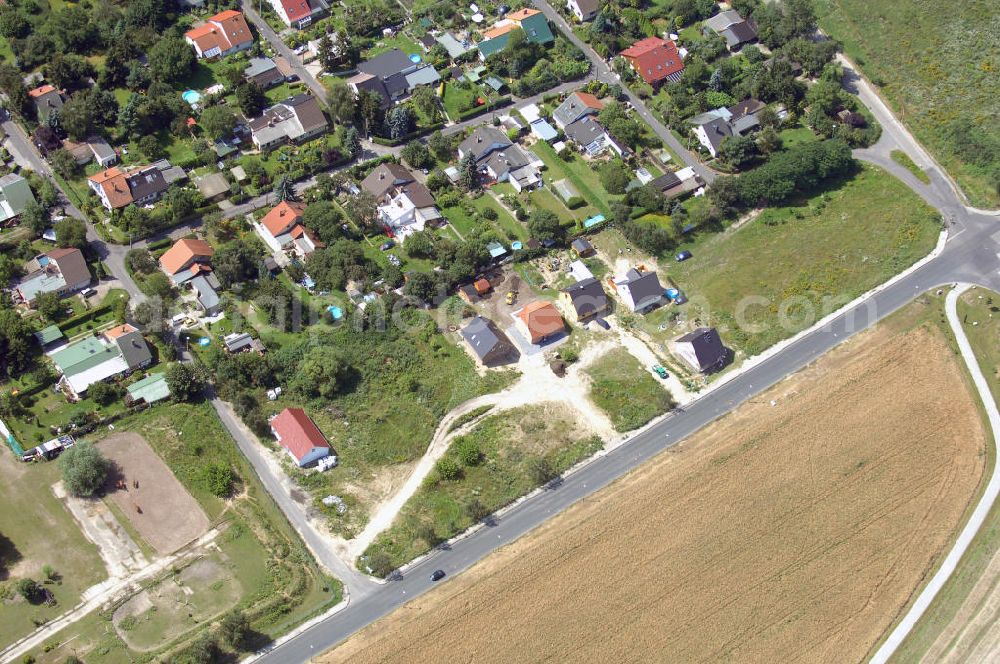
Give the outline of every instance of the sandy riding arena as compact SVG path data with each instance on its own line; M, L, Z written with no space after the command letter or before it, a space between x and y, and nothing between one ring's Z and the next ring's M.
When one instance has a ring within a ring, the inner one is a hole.
M108 494L145 541L161 555L169 554L206 532L209 526L209 520L198 504L141 435L126 432L112 435L98 443L102 453L117 464L118 472L110 477L106 489Z
M889 627L949 545L983 477L985 439L981 419L957 359L939 330L922 326L900 334L883 325L852 340L818 362L534 532L368 628L319 660L323 662L477 662L860 662Z

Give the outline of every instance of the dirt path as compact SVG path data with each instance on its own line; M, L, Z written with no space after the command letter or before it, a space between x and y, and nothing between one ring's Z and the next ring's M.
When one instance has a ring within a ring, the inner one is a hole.
M107 568L110 579L114 580L121 579L147 566L149 562L138 545L119 522L104 502L98 499L86 499L75 497L66 491L61 481L52 486L53 493L62 500L77 522L86 538L95 544Z
M940 334L923 328L898 336L882 328L841 346L813 365L618 482L363 631L319 661L324 662L438 662L443 651L453 660L482 663L520 661L529 652L531 661L750 661L819 662L860 660L890 624L950 542L982 476L986 440L979 415L954 356Z

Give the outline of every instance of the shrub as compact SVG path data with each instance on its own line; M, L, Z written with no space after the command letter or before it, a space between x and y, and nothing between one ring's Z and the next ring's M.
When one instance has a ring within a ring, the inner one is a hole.
M85 441L76 444L61 455L60 464L64 481L68 490L74 495L86 497L94 495L103 485L112 467L112 463L102 455L92 443Z
M98 382L88 388L88 396L97 403L103 406L107 406L113 402L118 398L118 392L113 385L105 382Z
M476 466L481 462L483 457L481 449L479 445L473 438L467 437L460 437L455 444L455 454L465 466Z
M17 580L14 585L16 592L29 602L35 602L40 597L42 590L38 583L34 580L30 578L23 578Z
M572 196L566 203L567 208L572 209L577 209L584 206L586 202L582 197L578 196Z
M462 469L456 460L450 457L442 457L436 464L435 468L438 475L442 480L449 481L459 480L462 476Z
M210 463L202 468L202 481L206 489L216 496L222 498L228 497L232 492L235 479L234 473L230 467L221 463Z

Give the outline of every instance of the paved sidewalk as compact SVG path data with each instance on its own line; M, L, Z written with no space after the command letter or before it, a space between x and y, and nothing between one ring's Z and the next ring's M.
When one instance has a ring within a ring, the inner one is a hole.
M961 559L976 536L1000 493L1000 463L995 463L989 482L981 498L944 561L905 614L870 661L871 664L885 664L908 636L943 587L954 573ZM961 354L982 402L990 423L995 455L1000 436L1000 412L961 324L957 311L957 302L960 295L970 288L970 284L960 284L946 296L946 312L949 324L958 344Z

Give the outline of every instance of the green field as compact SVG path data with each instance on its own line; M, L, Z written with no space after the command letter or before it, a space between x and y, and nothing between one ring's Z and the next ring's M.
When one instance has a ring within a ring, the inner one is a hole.
M163 603L159 610L148 611L126 625L130 642L155 646L158 653L175 638L163 638L167 629L175 630L177 638L207 624L207 619L233 604L245 612L262 639L282 634L309 616L341 600L341 584L320 571L217 418L212 406L206 402L198 404L164 404L118 422L117 428L142 434L216 524L226 524L226 531L216 539L218 550L204 558L221 568L209 578L208 593L199 592L197 581L186 582L181 572L174 581L170 570L160 581L167 591L177 585L189 585L192 591L182 595L190 605L178 621L165 614L178 608L163 599L163 591L152 592L153 606ZM66 656L74 653L90 664L116 664L136 661L151 654L130 649L116 630L109 612L95 612L56 635L50 643L65 644L46 653L32 653L39 662L62 662ZM221 499L207 490L202 476L205 465L217 462L232 467L240 480L233 498Z
M600 162L588 161L575 152L568 160L561 159L549 144L540 140L531 148L546 165L545 181L549 183L562 179L568 179L580 193L581 197L588 202L587 206L571 211L574 216L585 219L599 212L610 216L609 203L620 197L608 194L601 184L596 168Z
M631 355L625 349L619 348L605 354L585 371L592 378L591 398L599 408L606 413L617 431L624 432L638 428L673 407L674 403L670 393Z
M602 444L598 437L583 434L573 415L554 405L542 404L513 409L486 418L468 434L455 438L444 458L402 510L391 528L380 535L367 551L359 565L363 570L369 564L375 571L392 569L420 555L439 543L459 533L600 449ZM453 476L441 470L445 463L458 470Z
M921 181L927 185L930 181L929 176L917 166L915 162L904 152L900 150L893 150L890 157L896 162L908 170Z
M939 216L896 178L873 166L864 166L857 174L829 190L787 206L766 209L760 217L737 230L702 235L678 249L690 249L695 257L682 263L672 263L668 273L692 301L680 309L686 317L717 326L729 347L752 356L801 330L899 272L927 254L935 244L940 231ZM659 329L675 309L671 307L658 310L642 320L648 332L663 342L676 335L676 331Z
M1000 127L995 119L1000 116L1000 27L995 0L955 0L951 2L925 2L921 0L899 0L889 3L866 0L816 0L821 28L844 45L845 51L882 90L897 114L906 123L959 183L973 205L996 207L1000 202ZM953 130L966 121L970 129L960 138Z

